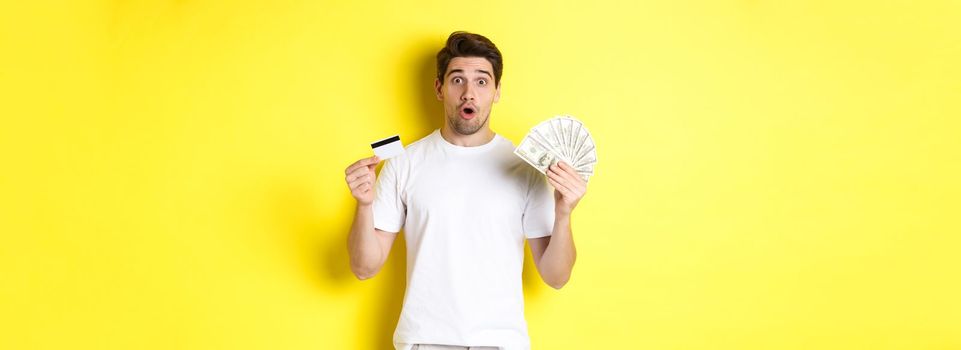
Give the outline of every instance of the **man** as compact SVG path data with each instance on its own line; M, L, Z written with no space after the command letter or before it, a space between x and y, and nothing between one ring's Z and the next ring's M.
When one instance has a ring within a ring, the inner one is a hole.
M540 278L557 290L569 280L576 254L570 224L572 211L586 192L586 184L570 165L562 163L551 166L546 177L513 154L513 143L490 130L489 119L493 104L499 100L502 60L499 49L483 35L455 31L437 55L437 77L434 84L437 97L444 104L445 116L443 127L409 145L404 154L387 161L376 181L374 170L379 160L376 156L359 160L346 169L346 181L358 205L348 239L351 270L361 280L374 277L386 260L397 233L404 227L407 246L407 286L402 311L393 339L396 349L530 349L530 343L523 311L522 273L524 238L528 241Z

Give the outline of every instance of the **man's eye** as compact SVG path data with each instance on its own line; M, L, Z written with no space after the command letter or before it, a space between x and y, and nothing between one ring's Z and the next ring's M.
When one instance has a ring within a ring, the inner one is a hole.
M482 85L486 85L487 83L487 81L483 79L482 79L478 81L478 84Z
M462 79L458 77L457 77L452 80L454 84L460 84L462 81Z

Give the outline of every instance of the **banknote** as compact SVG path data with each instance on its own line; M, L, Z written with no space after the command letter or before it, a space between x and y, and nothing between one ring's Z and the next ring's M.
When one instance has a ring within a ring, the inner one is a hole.
M564 161L572 166L582 179L586 181L593 175L597 161L596 148L590 133L584 124L572 116L559 116L540 123L531 129L515 150L515 154L542 173L546 173L548 167L560 161Z
M532 166L542 173L546 173L548 167L556 163L558 159L555 155L537 141L531 138L525 138L515 150L515 153Z

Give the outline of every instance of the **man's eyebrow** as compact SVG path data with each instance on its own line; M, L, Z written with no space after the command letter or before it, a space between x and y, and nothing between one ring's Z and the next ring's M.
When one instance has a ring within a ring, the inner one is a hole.
M448 76L455 73L462 73L465 71L462 69L452 69L454 70L450 70L447 74ZM488 75L489 77L493 78L493 75L489 72L485 70L474 70L477 72L483 73Z

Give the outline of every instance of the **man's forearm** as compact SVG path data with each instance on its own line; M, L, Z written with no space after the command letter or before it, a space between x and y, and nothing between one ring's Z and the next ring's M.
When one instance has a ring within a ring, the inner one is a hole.
M379 241L376 236L373 224L373 217L371 205L358 205L355 214L353 222L348 238L348 253L349 251L351 269L356 276L360 279L366 279L374 276L384 263L384 253Z
M576 250L572 235L570 214L564 215L555 215L554 225L549 243L541 258L540 264L542 267L540 272L544 281L554 288L558 289L564 286L570 278L571 272L576 259Z

